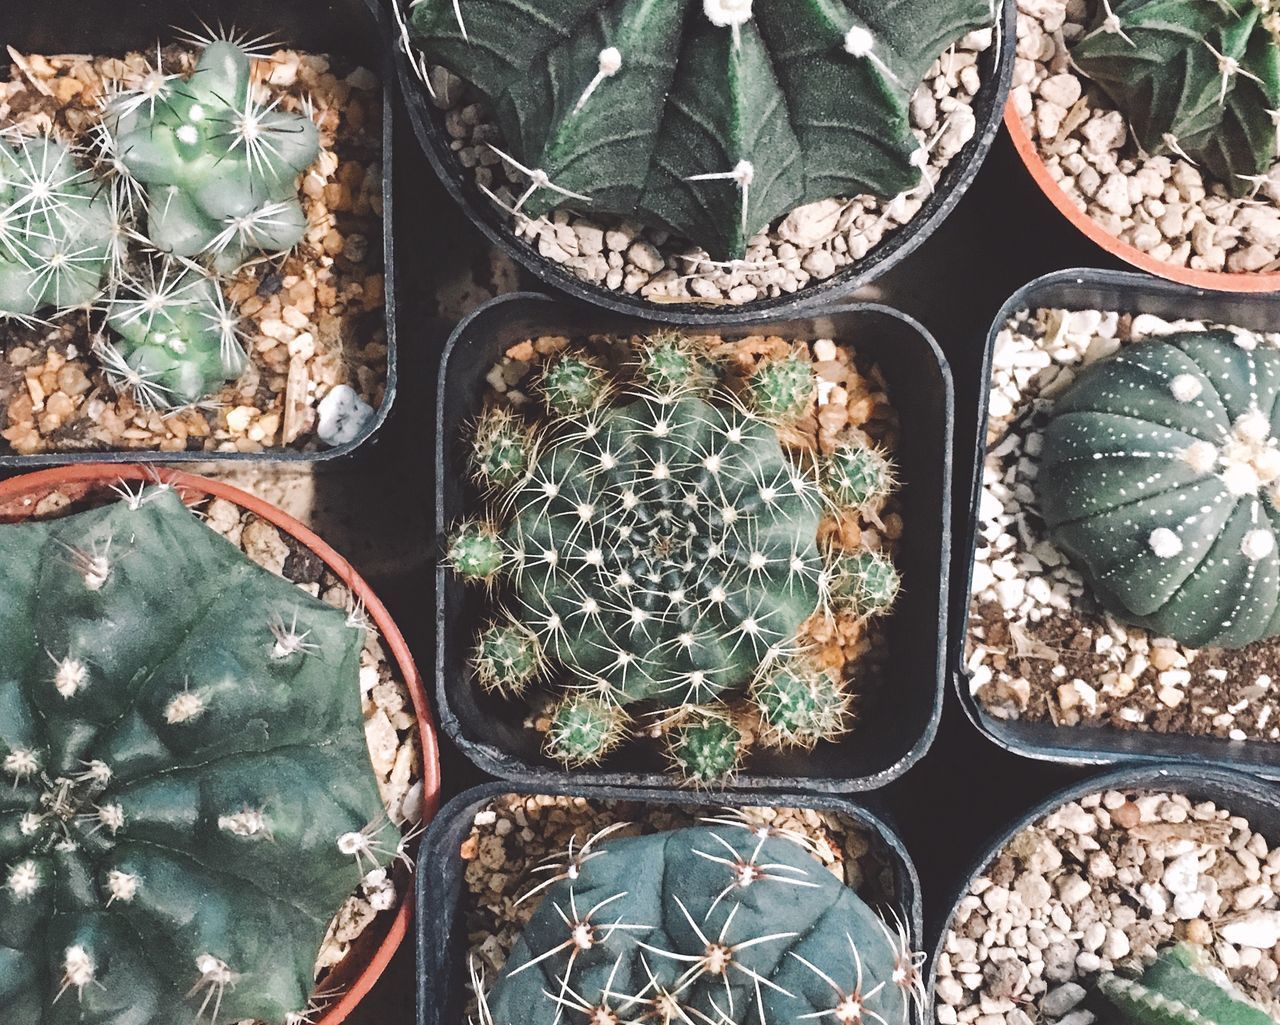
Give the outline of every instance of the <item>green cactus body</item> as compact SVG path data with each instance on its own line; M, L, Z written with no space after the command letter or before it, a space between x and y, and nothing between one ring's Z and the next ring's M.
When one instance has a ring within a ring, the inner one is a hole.
M853 554L843 555L835 560L829 577L832 599L846 605L858 616L867 617L885 614L895 604L901 589L901 580L896 568L890 559L876 551L865 550Z
M1111 97L1128 121L1138 143L1146 153L1184 155L1200 165L1237 196L1249 193L1277 160L1277 110L1280 104L1280 4L1273 0L1122 0L1098 11L1098 24L1072 47L1073 62Z
M551 362L544 370L539 385L546 404L561 415L571 415L588 411L601 402L606 394L607 379L603 371L591 360L572 354L564 354Z
M233 271L257 251L276 253L289 250L302 239L307 223L297 192L296 177L319 156L319 131L309 118L255 100L249 54L231 41L214 41L203 51L193 75L187 80L164 80L155 89L115 97L107 109L106 124L118 162L146 188L148 201L148 236L156 247L182 257L207 257L218 271Z
M626 715L617 706L583 695L570 696L552 710L546 744L548 753L571 767L594 764L600 761L624 739L626 732Z
M534 7L517 0L423 0L411 7L411 33L428 58L473 83L492 103L511 157L536 174L520 208L535 217L566 203L594 214L609 212L668 227L722 259L744 257L751 237L799 205L835 196L896 196L921 185L921 145L911 128L908 103L933 62L965 33L993 23L991 0L763 0L546 0Z
M808 362L793 355L783 359L767 361L756 370L750 379L749 386L754 404L763 416L780 421L793 420L804 414L815 394L815 386L812 368Z
M63 143L49 137L36 137L12 145L0 138L0 317L28 318L47 310L62 312L92 302L100 293L116 252L116 221L108 193L98 188L91 174L78 168L71 152Z
M187 512L173 490L153 489L124 502L50 521L0 526L0 995L5 1021L39 1024L161 1025L204 1020L220 1025L252 1018L280 1025L308 1012L316 957L330 919L367 869L387 860L378 822L386 822L365 743L357 682L362 634L346 624L346 616L257 566Z
M1122 1016L1117 1025L1275 1025L1272 1016L1247 1001L1244 996L1207 976L1202 966L1203 956L1197 947L1181 944L1163 952L1139 979L1133 980L1115 975L1102 975L1098 982L1098 989Z
M1118 618L1190 645L1236 648L1280 633L1280 560L1275 547L1280 514L1280 454L1275 435L1280 422L1280 351L1256 346L1252 335L1212 331L1180 333L1123 347L1118 354L1084 369L1051 409L1036 484L1036 495L1052 540L1084 572L1101 604Z
M767 741L775 745L788 744L812 749L819 741L833 739L847 730L850 717L850 696L831 673L803 662L791 662L776 667L757 681L752 690L752 696L765 729Z
M466 523L455 531L448 544L445 560L459 576L471 581L493 582L506 563L506 550L497 531L489 523Z
M848 507L861 508L889 495L897 487L891 464L885 455L876 448L865 444L850 444L841 447L831 458L824 474L824 482L831 494Z
M500 622L492 625L480 634L473 660L477 676L486 690L510 696L523 693L543 669L543 658L537 637L516 622Z
M697 710L670 730L667 737L669 757L679 771L681 778L694 785L710 785L722 783L733 776L741 764L745 741L743 733L729 716L715 710Z
M520 480L527 470L532 446L530 433L519 418L504 410L487 410L476 426L471 463L472 477L484 488L508 488Z
M531 1022L714 1022L718 1025L753 1025L818 1020L908 1025L919 994L917 960L901 931L888 928L854 891L846 887L795 842L744 828L704 826L634 838L609 840L567 868L535 912L486 1001L493 1025L526 1025Z

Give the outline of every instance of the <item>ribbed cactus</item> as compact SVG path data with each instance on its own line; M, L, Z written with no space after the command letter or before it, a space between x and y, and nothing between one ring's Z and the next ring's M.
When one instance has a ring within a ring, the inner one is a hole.
M709 783L707 766L718 762L727 774L737 767L741 744L729 744L725 727L753 707L743 698L754 681L780 666L806 666L797 641L806 619L837 604L869 616L887 611L893 596L874 604L847 581L846 560L868 558L898 581L890 562L874 552L838 553L817 543L829 466L786 453L774 425L795 412L788 403L762 402L753 380L740 400L686 342L663 336L640 344L632 374L615 378L571 350L548 364L538 390L546 402L546 423L536 429L507 411L488 411L475 427L468 463L484 498L481 518L461 525L448 543L447 561L460 576L501 589L496 619L483 631L471 665L481 686L506 695L522 694L536 678L570 695L552 711L547 753L572 766L597 761L627 734L631 712L652 711L680 734L666 739L674 761L692 781ZM782 741L808 746L841 734L850 701L840 681L825 677L826 714L808 719L804 728L777 732ZM785 366L791 395L814 392L812 366L797 357L770 366ZM692 722L718 722L721 744L689 743ZM750 410L743 401L765 406L771 417Z
M757 830L710 824L681 830L591 844L559 870L489 994L481 994L488 1012L481 1019L494 1024L659 1022L725 1025L787 1025L804 1020L908 1025L922 998L919 962L905 929L890 926L794 841Z
M1117 354L1085 369L1051 409L1035 488L1051 538L1084 571L1101 603L1117 617L1190 645L1236 648L1280 633L1280 560L1276 548L1280 491L1280 351L1256 346L1256 337L1222 330L1176 334L1123 347Z
M1255 190L1277 159L1277 111L1280 107L1280 0L1121 0L1099 6L1096 26L1072 47L1073 62L1108 94L1125 116L1138 143L1146 153L1186 156L1239 196Z
M679 0L539 0L419 0L411 6L410 31L429 62L444 66L476 86L492 103L512 164L528 171L529 185L517 208L533 217L565 204L595 214L618 214L675 230L721 259L742 258L751 237L797 206L830 197L869 194L890 198L919 187L927 156L911 127L908 103L933 62L965 33L993 23L992 0Z
M109 194L101 189L91 173L80 168L68 146L52 138L38 137L9 143L0 137L0 317L30 318L42 313L58 313L90 303L99 296L116 255L117 221Z
M147 195L147 235L159 249L179 256L207 258L217 270L232 271L257 251L276 253L291 249L303 236L307 222L298 196L296 179L319 155L318 130L309 118L260 100L251 78L251 56L235 42L215 39L206 47L189 79L157 77L139 90L113 96L103 117L110 149L119 167L144 187Z
M1122 1016L1115 1025L1275 1025L1272 1016L1247 1001L1243 995L1207 975L1203 966L1203 953L1189 944L1180 944L1163 952L1139 979L1133 980L1115 975L1102 975L1098 982L1098 989Z
M41 1025L72 1022L161 1025L202 1021L222 1025L249 1019L289 1025L311 1020L314 966L328 923L365 872L389 861L398 839L386 818L368 758L359 699L359 657L364 637L343 614L257 566L186 511L173 490L154 487L115 504L53 520L0 527L0 1004L5 1022Z

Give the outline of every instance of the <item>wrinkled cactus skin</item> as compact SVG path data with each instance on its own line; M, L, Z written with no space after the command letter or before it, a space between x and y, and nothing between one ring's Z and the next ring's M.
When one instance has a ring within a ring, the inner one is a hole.
M1109 974L1100 977L1097 988L1122 1017L1115 1025L1274 1025L1274 1019L1261 1009L1248 1002L1243 995L1224 987L1206 975L1202 967L1203 952L1189 944L1180 944L1163 952L1139 979L1133 980Z
M361 867L336 841L357 834L375 843L383 812L363 733L357 674L363 635L344 615L256 565L187 512L173 490L160 488L122 502L58 519L0 527L0 1006L0 1019L25 1025L172 1025L199 1021L220 1025L251 1019L282 1025L308 1010L317 953L331 918L362 877Z

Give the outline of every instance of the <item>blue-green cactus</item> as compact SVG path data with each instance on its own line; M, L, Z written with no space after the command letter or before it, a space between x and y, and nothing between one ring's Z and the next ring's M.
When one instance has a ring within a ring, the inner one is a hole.
M1189 944L1180 944L1162 952L1156 961L1136 980L1109 973L1098 978L1098 989L1121 1016L1116 1025L1274 1025L1275 1018L1247 1000L1242 994L1215 980L1206 973L1204 951Z

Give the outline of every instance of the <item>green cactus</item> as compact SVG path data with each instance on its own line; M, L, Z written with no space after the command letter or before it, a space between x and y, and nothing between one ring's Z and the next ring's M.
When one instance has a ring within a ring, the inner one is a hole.
M708 387L714 376L713 371L699 358L690 340L679 334L659 334L650 339L640 352L637 362L638 378L654 393L661 396L674 396L687 391Z
M798 843L749 828L709 824L676 831L592 843L589 854L572 857L542 899L492 989L483 995L482 1020L498 1025L524 1025L536 1021L715 1023L719 1025L774 1025L811 1020L909 1025L923 1003L918 961L904 928L892 928Z
M183 257L206 257L219 272L233 271L258 251L277 253L292 249L304 236L306 221L295 180L319 155L319 131L309 118L259 101L253 87L250 55L233 41L215 39L205 48L190 79L160 77L151 87L115 95L106 107L104 125L116 163L146 189L148 238L159 249Z
M109 193L99 189L91 173L80 169L70 148L49 136L15 141L13 145L0 137L0 318L27 319L47 310L59 313L93 302L100 294L117 254L117 219Z
M546 404L558 413L566 416L588 411L604 400L609 382L603 370L592 360L572 353L563 353L548 363L542 372L538 387Z
M500 536L494 527L485 522L469 522L457 529L449 540L445 557L446 563L464 580L492 583L505 565L507 553Z
M219 1025L250 1019L281 1025L310 1019L316 957L330 920L367 870L388 862L398 840L384 813L364 739L358 675L363 633L347 625L346 616L256 565L191 515L171 488L152 488L122 502L54 520L0 526L0 875L0 996L6 1021L45 1025L70 1022L162 1025L203 1020Z
M713 710L696 710L668 730L667 737L667 754L682 779L694 785L716 785L732 778L740 767L745 749L745 736L729 716Z
M627 722L625 714L616 706L587 696L575 695L565 699L551 712L551 722L545 745L548 754L571 767L595 764L616 748L626 735Z
M920 187L927 156L911 127L908 104L933 62L965 33L994 23L992 0L697 0L542 0L534 7L520 0L421 0L410 9L410 33L427 58L474 84L492 103L512 164L529 170L530 185L517 208L534 217L567 203L595 215L615 214L670 228L708 250L715 259L743 258L751 237L798 206L834 196L876 195L887 199Z
M793 420L799 417L807 410L815 392L815 382L811 363L793 354L783 359L765 361L753 374L749 383L749 390L756 409L765 417L780 421Z
M471 471L473 479L484 489L509 488L521 479L527 471L532 453L532 437L520 419L505 409L487 409L476 425L471 457Z
M888 458L880 449L864 443L852 443L841 446L827 464L824 481L827 488L841 503L854 508L863 508L891 494L897 486L893 468Z
M821 741L834 739L849 730L851 697L834 675L803 660L778 665L757 680L752 689L752 698L765 729L765 741L775 746L797 746L809 749Z
M1098 981L1098 990L1122 1015L1116 1025L1274 1025L1274 1019L1226 983L1217 981L1207 974L1203 953L1199 948L1184 943L1165 950L1140 978L1135 980L1112 974L1102 975Z
M1275 440L1280 419L1280 351L1257 346L1253 335L1222 330L1180 333L1123 347L1116 355L1085 368L1051 408L1034 490L1051 539L1083 571L1100 603L1117 618L1193 646L1237 648L1280 633L1280 565L1275 536L1280 519L1280 451Z
M1255 191L1277 158L1277 111L1280 107L1280 3L1275 0L1124 0L1099 7L1096 26L1072 47L1073 62L1108 94L1127 119L1137 142L1146 153L1184 156L1205 169L1237 197Z
M541 647L536 636L515 621L493 623L480 634L473 658L473 664L478 680L487 691L508 696L517 696L524 693L541 672L544 665Z
M864 617L883 615L893 607L901 591L901 580L896 568L889 558L876 551L864 550L859 552L840 556L834 563L828 578L833 599L847 605L857 616Z

